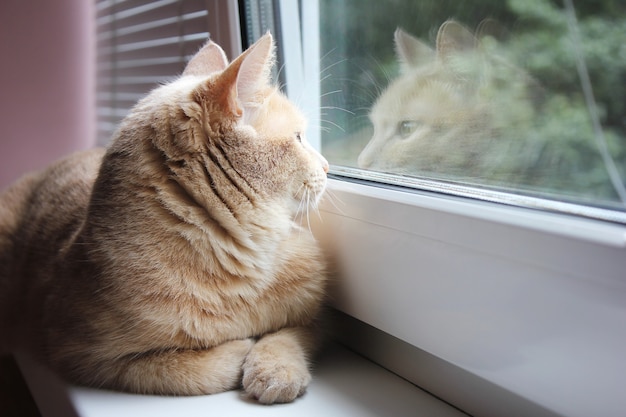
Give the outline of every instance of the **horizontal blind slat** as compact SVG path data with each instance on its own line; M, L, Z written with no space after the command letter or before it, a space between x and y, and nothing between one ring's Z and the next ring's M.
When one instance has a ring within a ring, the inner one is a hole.
M132 51L138 51L144 49L154 48L162 46L177 44L197 40L204 40L208 38L209 34L208 32L203 32L201 33L197 33L181 36L176 36L158 39L147 40L145 41L126 44L122 44L104 48L103 53L107 54L110 53L120 53Z
M200 23L208 16L208 12L204 10L194 12L185 14L179 17L170 17L129 26L114 28L108 31L103 31L98 34L98 41L104 41L113 38L117 38L141 32L157 29L163 29L170 25L180 27L184 29L188 32L194 32L190 29L192 21L200 21Z
M134 68L146 67L163 66L171 64L181 64L181 56L173 56L171 57L163 57L153 58L137 59L121 60L115 63L109 62L103 62L99 67L99 69L106 70L115 68L119 69ZM182 61L187 61L192 55L183 57Z
M121 118L125 116L130 109L130 107L126 108L122 108L118 107L114 108L107 108L103 107L103 108L98 109L97 113L99 117L100 116L112 118Z
M183 70L186 62L205 43L209 36L208 28L209 16L205 0L101 0L96 2L97 36L97 95L98 143L103 144L107 143L120 122L128 113L133 106L152 89L161 84L174 80Z
M108 39L101 39L97 41L98 47L103 49L103 53L109 52L111 47L118 45L134 44L152 40L187 36L195 34L207 34L206 27L206 23L205 19L186 22L188 24L172 24L140 32L137 32L122 36L118 36ZM206 40L207 35L201 40Z
M149 12L156 10L165 6L178 3L178 0L156 0L158 1L147 2L138 6L122 10L109 14L97 19L96 24L99 25L106 24L114 21L118 22L128 18Z
M140 93L124 92L97 92L96 99L104 105L107 103L113 103L117 101L125 101L135 103L145 95Z

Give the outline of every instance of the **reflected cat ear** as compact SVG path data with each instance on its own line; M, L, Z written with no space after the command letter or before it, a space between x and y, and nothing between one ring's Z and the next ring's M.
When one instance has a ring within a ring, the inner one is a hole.
M476 49L476 38L469 30L459 23L452 20L448 20L441 25L438 32L436 42L436 47L438 56L444 59L460 52L467 52Z
M228 64L227 58L221 47L212 41L209 40L192 58L188 63L182 75L190 75L207 76L212 73L222 71L225 69Z
M427 63L433 60L434 56L434 51L426 44L406 32L400 28L397 28L394 34L395 48L398 59L401 65L402 72L406 72L407 70Z
M219 99L223 109L236 116L241 116L243 112L241 106L248 107L254 107L262 104L265 88L270 84L270 73L274 60L274 45L272 35L268 32L233 61L218 77L213 88L219 92Z
M503 25L499 22L490 18L488 18L481 21L476 30L476 37L478 41L482 40L483 38L490 37L497 41L502 42L510 39L511 34L509 30Z

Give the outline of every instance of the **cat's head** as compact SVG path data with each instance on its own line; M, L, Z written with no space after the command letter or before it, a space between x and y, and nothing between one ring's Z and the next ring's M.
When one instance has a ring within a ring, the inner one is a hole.
M528 77L519 69L496 56L488 54L477 36L456 21L447 21L439 28L434 49L420 40L399 29L395 32L395 45L401 73L380 96L371 109L370 118L374 128L374 135L358 157L359 167L398 173L451 175L456 177L470 175L482 176L491 171L495 163L490 158L498 153L492 149L497 146L506 146L508 142L499 139L527 121L532 113L527 95Z
M229 64L224 52L218 45L210 41L191 59L180 78L156 89L138 104L122 125L122 134L136 136L134 140L145 142L145 148L153 149L154 166L162 168L168 182L175 185L185 197L218 212L236 214L241 208L253 208L258 204L279 204L293 214L318 202L326 186L327 161L307 143L305 136L306 121L301 112L270 82L270 71L274 61L274 45L269 32ZM139 137L139 131L142 124L147 140Z
M476 81L479 77L480 61L475 58L475 37L461 25L451 21L443 24L438 33L435 49L400 29L395 32L395 45L401 73L380 96L370 111L370 118L374 128L374 135L358 159L359 166L363 168L397 172L430 171L443 164L455 165L455 154L471 139L467 135L482 128L484 107L476 95Z

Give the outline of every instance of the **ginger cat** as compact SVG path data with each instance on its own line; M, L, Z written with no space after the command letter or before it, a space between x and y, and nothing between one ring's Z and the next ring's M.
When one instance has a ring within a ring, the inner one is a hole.
M263 403L290 402L303 393L311 378L307 362L315 343L314 329L323 299L326 279L324 260L312 234L296 222L297 215L315 207L325 189L328 162L304 140L305 119L279 90L270 85L269 74L275 58L272 36L268 33L230 64L220 46L209 41L190 61L180 79L157 88L136 105L120 126L109 148L75 154L40 172L26 176L0 195L0 325L5 349L28 349L73 383L137 393L177 395L209 394L242 387L248 394Z
M500 183L528 175L537 159L541 146L535 139L523 134L529 130L535 111L533 105L535 86L533 80L520 69L484 52L478 38L462 25L452 20L443 23L438 31L435 49L400 29L395 32L395 45L401 73L378 98L369 113L374 129L373 137L359 155L358 164L361 168L397 173L428 176L435 173L438 179L448 178Z

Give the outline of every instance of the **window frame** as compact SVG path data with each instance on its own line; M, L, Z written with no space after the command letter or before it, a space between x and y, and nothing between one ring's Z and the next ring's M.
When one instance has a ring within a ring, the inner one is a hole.
M626 339L626 244L626 225L528 207L519 207L425 189L411 189L343 176L332 168L328 188L330 196L322 202L319 219L311 216L314 231L330 256L334 273L330 298L332 306L363 324L361 330L352 322L348 345L463 410L478 415L532 415L620 415L626 404L618 389L626 384L626 359L622 348ZM303 41L283 44L286 71L303 63L302 78L288 79L286 89L292 99L301 103L302 89L289 90L293 83L319 87L319 50L303 45L311 35L319 38L317 1L306 2L306 10L290 4L290 17L281 9L283 33ZM410 348L398 353L398 344ZM299 33L293 20L302 22ZM460 374L467 385L458 385Z

